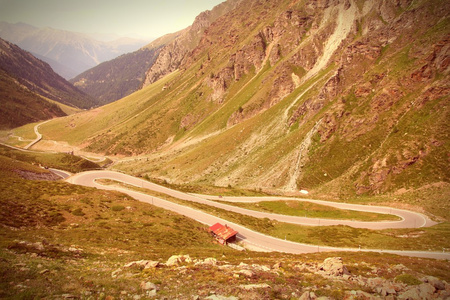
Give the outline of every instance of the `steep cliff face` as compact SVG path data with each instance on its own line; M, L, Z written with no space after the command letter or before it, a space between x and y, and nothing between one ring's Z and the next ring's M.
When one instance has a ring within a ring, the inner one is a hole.
M295 191L302 188L337 197L369 193L383 193L419 187L438 182L449 183L448 159L449 41L449 18L450 4L446 1L373 1L339 0L307 1L270 1L249 0L237 2L234 8L208 24L199 39L189 48L179 40L162 50L158 65L147 74L150 82L176 69L180 71L143 90L153 93L145 106L145 120L130 119L126 124L101 136L101 144L96 136L91 139L90 149L112 153L141 154L158 153L149 157L148 164L128 162L122 168L180 183L212 184Z
M206 11L197 16L192 25L181 32L179 36L172 42L163 47L156 61L146 73L145 79L142 86L144 87L156 81L166 75L176 70L184 59L187 59L187 55L196 47L203 34L205 29L213 22L227 12L233 9L241 0L231 0L218 5L210 11Z

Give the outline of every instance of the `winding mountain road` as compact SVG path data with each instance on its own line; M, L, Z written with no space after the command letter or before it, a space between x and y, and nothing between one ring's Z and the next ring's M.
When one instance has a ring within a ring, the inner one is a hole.
M138 200L149 203L162 208L170 210L196 220L207 225L211 225L218 222L228 224L239 232L238 238L247 244L255 248L267 251L276 251L296 254L303 253L337 251L356 251L379 252L418 257L424 257L440 259L450 259L450 253L418 251L402 251L378 249L365 249L353 248L341 248L320 246L297 243L276 238L259 233L239 225L198 210L145 194L119 187L102 185L95 181L101 179L109 179L167 194L180 199L194 201L261 218L265 217L291 223L314 226L343 224L360 228L370 228L378 229L387 228L403 228L431 226L437 224L421 214L409 211L391 208L318 201L311 201L339 208L395 214L403 219L399 221L373 222L365 222L322 219L318 225L318 219L305 218L263 213L236 207L207 200L199 196L184 193L174 190L128 175L111 171L90 171L73 175L66 180L70 183L107 190L115 190L125 193ZM267 200L267 197L259 198L252 197L249 201ZM227 198L236 202L243 199Z

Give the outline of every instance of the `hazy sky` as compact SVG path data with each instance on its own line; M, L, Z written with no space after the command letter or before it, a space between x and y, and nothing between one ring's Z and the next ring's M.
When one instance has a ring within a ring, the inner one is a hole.
M148 38L155 38L165 34L177 31L191 25L197 15L201 12L212 8L225 0L0 0L0 21L5 21L11 23L22 22L39 27L49 27L72 31L90 33L103 33L108 34L113 33L125 36L140 36Z

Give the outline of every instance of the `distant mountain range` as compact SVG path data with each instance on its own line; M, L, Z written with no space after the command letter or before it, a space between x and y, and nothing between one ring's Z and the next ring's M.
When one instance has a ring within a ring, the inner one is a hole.
M48 64L38 59L28 52L7 41L0 39L0 98L2 102L0 109L0 129L11 128L23 125L27 123L48 119L54 117L66 115L62 108L62 104L70 107L87 109L98 105L95 99L85 94L54 72Z
M27 24L21 23L12 24L5 22L0 22L0 37L11 42L28 51L37 57L49 63L53 70L66 79L70 79L83 72L101 63L112 59L126 53L134 51L147 44L146 41L128 38L122 38L108 42L99 41L85 34L78 33L49 28L38 28Z

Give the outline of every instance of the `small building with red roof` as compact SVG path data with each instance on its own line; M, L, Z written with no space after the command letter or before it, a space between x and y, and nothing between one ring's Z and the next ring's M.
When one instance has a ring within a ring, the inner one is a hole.
M229 227L225 224L226 225L219 224L221 223L217 223L215 224L209 228L209 232L222 244L225 244L233 242L236 240L236 236L238 232Z

